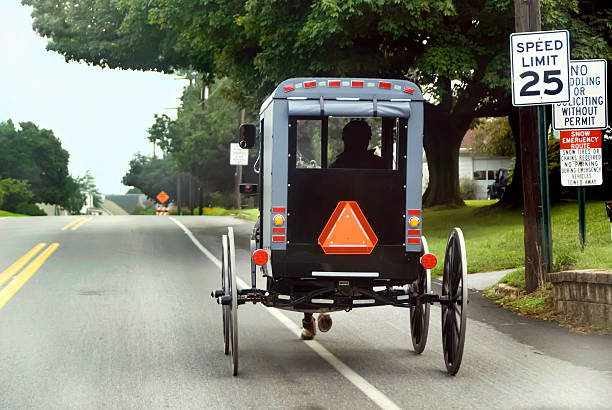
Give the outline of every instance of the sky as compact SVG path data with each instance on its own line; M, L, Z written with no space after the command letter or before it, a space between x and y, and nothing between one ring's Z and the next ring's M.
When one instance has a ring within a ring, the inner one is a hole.
M166 108L177 107L186 81L173 76L159 73L103 69L76 62L66 63L62 55L45 50L46 40L38 36L32 29L31 8L22 6L19 0L0 0L0 123L12 119L14 123L29 121L54 132L70 155L69 170L74 177L81 176L90 169L100 191L106 194L124 193L129 189L120 182L126 172L131 158L137 152L150 155L153 146L146 138L146 130L152 125L154 113L164 113L175 119L176 110Z

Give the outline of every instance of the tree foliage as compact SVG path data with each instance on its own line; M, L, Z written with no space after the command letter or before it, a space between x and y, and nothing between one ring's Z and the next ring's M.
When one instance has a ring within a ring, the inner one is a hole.
M0 123L0 178L12 178L27 181L33 193L33 201L37 202L60 205L68 209L67 202L70 197L73 182L68 170L69 153L61 147L61 143L51 130L41 129L31 122L22 122L18 131L12 121L8 121Z
M474 151L486 154L490 156L507 156L512 157L515 152L515 146L512 132L507 117L493 117L480 120L473 129L473 141L471 147Z
M102 195L98 188L96 187L95 180L90 170L87 170L84 176L77 179L77 182L81 192L86 192L93 196L93 203L94 207L99 208L102 204Z
M17 212L18 205L25 203L32 203L34 196L27 181L23 181L11 178L0 179L0 209L12 212Z
M424 204L461 204L458 177L458 149L473 117L508 115L512 108L509 97L508 35L514 31L514 2L507 0L323 0L274 2L263 0L240 1L236 0L88 0L77 2L62 2L62 7L55 7L52 0L23 0L34 7L35 29L42 35L50 37L49 49L62 53L69 60L82 60L102 66L170 71L178 67L191 68L202 72L207 81L215 77L230 76L242 104L255 106L283 79L298 76L356 76L410 79L421 86L429 98L425 112L425 148L430 168L430 183L424 198ZM543 29L569 29L573 58L606 58L611 62L610 34L612 11L600 0L542 0Z
M163 190L169 195L171 200L176 200L176 173L174 169L174 164L171 156L162 159L149 157L139 154L135 154L133 159L129 162L129 170L121 181L124 185L136 187L153 200L159 192Z

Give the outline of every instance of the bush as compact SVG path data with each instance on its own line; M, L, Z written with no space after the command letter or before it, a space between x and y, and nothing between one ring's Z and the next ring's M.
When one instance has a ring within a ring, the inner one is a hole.
M465 200L471 199L475 199L476 195L476 184L474 180L466 178L462 178L460 181L460 194L462 199Z
M16 213L28 215L33 216L46 216L47 214L40 208L35 204L31 203L21 203L16 206L15 211Z
M208 203L208 207L217 207L228 208L228 209L233 207L233 193L225 193L218 191L216 191L209 194Z
M19 204L30 203L32 202L34 196L27 181L18 180L10 178L0 180L0 189L2 200L2 208L7 211L17 213L21 213L16 210L16 208Z

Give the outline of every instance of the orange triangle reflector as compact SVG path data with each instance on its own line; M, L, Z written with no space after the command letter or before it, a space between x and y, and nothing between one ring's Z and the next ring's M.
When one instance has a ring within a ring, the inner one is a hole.
M318 239L318 243L326 254L370 254L377 243L378 239L356 201L340 201L336 207Z

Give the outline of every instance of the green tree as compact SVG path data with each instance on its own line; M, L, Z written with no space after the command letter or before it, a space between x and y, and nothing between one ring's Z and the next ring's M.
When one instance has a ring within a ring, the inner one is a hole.
M27 181L23 181L11 178L0 179L0 196L2 199L0 206L2 209L10 212L17 212L17 207L21 204L32 204L34 196Z
M491 156L513 156L515 152L515 146L512 132L507 117L495 117L491 118L480 119L473 129L473 139L471 147L474 151L487 154Z
M93 203L94 207L99 208L102 203L102 195L98 189L95 184L95 179L92 174L90 170L85 171L85 175L77 180L80 188L81 192L86 192L91 195L92 195L93 199Z
M123 178L122 183L127 186L132 186L139 189L153 200L159 192L163 190L169 195L171 200L176 200L176 181L177 179L172 156L170 155L163 159L149 157L139 154L135 154L129 165L129 170Z
M61 147L61 142L54 135L51 130L41 129L31 122L20 122L20 129L16 130L12 120L0 124L0 178L12 178L28 181L30 188L34 195L33 202L40 202L64 206L66 201L70 194L69 190L70 178L68 170L69 153Z
M430 169L430 182L424 197L424 204L461 204L458 176L458 152L461 140L474 117L505 116L512 110L509 98L508 35L514 31L514 3L507 0L341 0L321 0L286 2L221 0L164 0L138 1L90 0L77 3L67 2L58 8L53 0L23 0L34 7L35 30L51 39L47 48L63 54L67 60L83 60L95 65L165 71L181 67L201 71L207 81L214 77L228 76L233 80L238 100L255 107L282 79L297 76L350 76L407 78L420 85L429 97L425 111L425 148ZM612 12L602 0L542 0L543 29L567 28L571 35L572 58L611 58L610 35Z
M159 146L162 151L162 157L165 157L169 151L174 134L174 127L175 125L171 118L165 114L160 115L156 114L154 116L154 123L147 131L149 136L146 138L156 146Z

